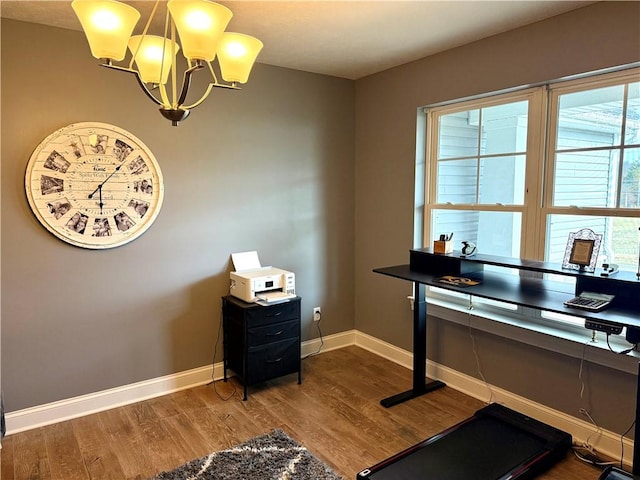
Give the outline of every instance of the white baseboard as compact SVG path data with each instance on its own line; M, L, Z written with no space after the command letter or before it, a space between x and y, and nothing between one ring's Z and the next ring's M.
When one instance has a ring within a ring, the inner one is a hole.
M222 376L222 363L216 365L214 370L210 365L170 375L156 378L106 390L54 402L9 413L6 416L7 435L71 419L152 398L185 389L205 384L212 380L212 369L218 375Z
M302 358L318 353L322 353L342 348L356 344L356 337L358 332L355 330L350 330L341 333L325 336L308 341L302 342L301 351Z
M141 382L12 412L6 415L7 431L8 435L78 417L209 383L213 379L223 378L223 366L221 362L211 366L206 366ZM487 403L492 392L492 400L571 434L577 444L587 440L599 451L613 458L620 458L620 435L604 430L597 434L594 426L590 423L537 403L494 386L486 384L480 380L431 361L427 361L427 374L430 378L443 381L450 387ZM303 342L301 348L302 357L355 345L412 370L413 358L412 353L359 331L351 330L317 339ZM624 438L625 464L631 465L633 453L633 441Z
M97 392L24 409L6 414L7 435L13 434L106 410L206 384L215 379L223 379L223 363L219 362L212 367L211 365ZM303 357L320 351L324 352L355 344L355 330L353 330L301 343L301 352Z

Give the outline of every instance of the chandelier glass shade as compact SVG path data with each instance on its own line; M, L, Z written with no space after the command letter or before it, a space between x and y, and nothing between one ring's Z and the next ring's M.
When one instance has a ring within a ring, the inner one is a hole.
M149 29L160 5L165 3L157 0L141 35L132 35L141 15L136 9L129 5L115 0L73 0L72 7L79 19L88 41L93 56L104 61L103 66L135 75L145 94L160 107L160 112L175 125L187 117L191 109L199 105L207 98L213 87L239 89L238 84L246 83L256 59L263 46L261 41L248 35L225 31L233 15L227 7L209 0L169 0L166 4L163 36L148 34ZM212 78L199 99L189 105L185 105L193 74L200 70L207 70ZM182 68L182 84L178 88L178 52L186 62ZM123 61L128 49L131 57L127 66L113 64ZM223 80L218 80L216 69Z
M143 82L149 84L166 84L167 82L172 63L172 45L170 40L156 35L137 35L131 37L128 43L128 46L135 63L138 67L138 71ZM181 49L176 44L176 53Z

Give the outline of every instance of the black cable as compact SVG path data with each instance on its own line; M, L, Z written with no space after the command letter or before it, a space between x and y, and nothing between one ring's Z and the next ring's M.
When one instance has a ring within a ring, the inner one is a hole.
M583 462L600 467L604 467L617 464L617 462L610 462L601 460L598 456L594 448L590 445L589 440L593 434L591 434L582 445L576 444L572 444L572 449L576 457ZM635 424L635 419L627 430L620 435L621 451L620 461L619 465L621 469L623 468L624 448L624 436L632 429ZM585 386L582 377L582 369L585 358L585 353L586 347L589 342L585 342L583 349L583 353L580 366L579 378L582 383L582 388L580 394L582 400ZM578 411L588 417L591 422L597 429L595 433L601 434L602 430L587 410L581 407ZM619 354L625 354L637 348L637 344L627 350L620 352L615 352L609 344L609 335L607 332L607 344L612 352ZM582 454L579 450L586 452Z
M581 461L585 463L599 467L604 467L612 465L617 465L617 462L613 462L603 461L598 457L594 450L584 446L574 444L572 446L572 450L575 456ZM583 450L587 452L585 455L578 450Z
M235 383L233 385L233 390L231 394L225 397L217 390L216 381L214 377L215 373L215 361L217 354L217 350L222 330L223 320L223 313L221 308L219 323L216 340L214 345L214 349L212 363L212 380L210 384L213 384L214 391L219 398L224 401L228 401L237 394L237 389Z
M618 352L614 350L611 346L609 341L610 333L607 333L606 337L607 345L610 351L617 354L622 355L630 353L632 351L636 350L638 345L637 343L632 346L632 347L622 351Z
M624 448L624 437L635 425L636 421L634 418L634 420L625 432L622 433L620 437L621 447L621 451L620 466L621 470L623 468Z
M315 321L320 337L320 346L319 346L317 351L309 354L303 357L302 359L304 360L312 356L318 355L323 347L324 343L323 335L320 326L320 320L316 322Z
M494 393L483 372L475 336L473 332L472 321L472 316L471 312L474 308L472 301L473 300L471 295L469 295L468 318L468 334L471 340L472 344L472 350L475 358L476 364L477 372L479 376L484 383L489 393L489 400L485 403L490 404L495 402Z

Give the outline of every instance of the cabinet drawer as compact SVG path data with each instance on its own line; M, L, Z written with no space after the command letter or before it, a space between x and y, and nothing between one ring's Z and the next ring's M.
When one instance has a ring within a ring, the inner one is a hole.
M246 384L252 384L299 371L300 361L300 338L293 338L261 346L249 348Z
M290 301L284 303L268 306L259 306L254 308L248 309L246 317L248 328L273 323L299 319L299 301Z
M283 322L266 325L258 327L249 328L247 334L248 332L247 340L249 347L261 345L279 341L291 338L299 338L299 320L292 320L294 321Z

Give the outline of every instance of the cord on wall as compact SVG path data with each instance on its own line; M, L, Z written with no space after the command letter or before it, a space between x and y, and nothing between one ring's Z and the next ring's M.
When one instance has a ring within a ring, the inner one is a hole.
M579 379L581 384L580 397L581 402L582 402L584 395L585 387L585 383L582 376L583 374L583 370L586 352L586 348L588 344L596 341L596 340L592 338L591 340L584 343L579 369L578 379Z
M619 465L621 469L623 465L624 449L624 435L631 429L633 425L625 432L620 436L621 450L620 462L613 462L602 460L592 444L592 437L595 435L600 436L603 432L600 426L593 417L587 408L581 407L577 411L588 419L595 429L581 444L574 444L572 448L574 455L581 461L599 467L605 467L611 465ZM581 404L584 399L584 393L586 388L583 376L586 348L590 343L594 343L596 339L592 338L584 343L582 355L579 368L578 378L581 384L580 395Z
M324 343L323 335L321 329L320 325L321 321L321 317L317 320L318 321L314 320L314 323L317 327L320 338L320 344L316 352L309 353L309 354L301 358L304 360L312 356L318 355L323 347Z
M468 318L468 333L472 343L472 348L474 355L476 363L477 372L480 377L484 383L489 393L489 399L487 403L489 404L494 402L494 393L486 379L483 372L477 347L476 342L475 336L473 333L472 320L472 316L471 312L473 309L472 295L469 295Z
M594 420L590 414L588 409L584 407L580 407L578 412L588 418L592 424L596 427L596 431L591 433L583 443L574 446L588 452L587 455L582 454L583 460L593 461L597 458L593 447L590 441L593 435L596 433L600 434L602 431L599 425ZM584 398L584 394L586 389L586 385L583 377L586 352L586 347L594 341L593 338L584 343L579 367L578 378L581 384L580 393L580 402L582 405ZM574 450L574 453L578 454Z
M621 451L620 466L621 470L623 468L624 450L624 439L625 435L629 433L634 427L636 423L636 422L635 418L627 430L621 434L620 440L621 444Z
M233 383L233 390L228 396L224 396L218 391L217 386L217 382L214 377L215 366L215 361L217 354L217 350L221 335L223 322L223 318L222 307L220 313L219 324L216 338L214 346L214 351L212 361L212 365L214 368L212 368L212 380L210 384L212 384L214 391L219 398L224 401L230 400L232 398L237 394L237 388L235 383Z

